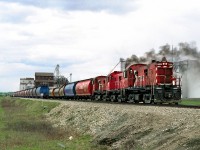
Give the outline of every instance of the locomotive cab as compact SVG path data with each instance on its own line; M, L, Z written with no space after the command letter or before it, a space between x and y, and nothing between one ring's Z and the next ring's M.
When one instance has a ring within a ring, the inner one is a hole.
M144 81L143 76L144 78L144 73L141 73L141 69L146 67L146 65L144 64L135 64L131 65L128 67L127 68L125 72L126 72L125 81L125 88L132 87L141 87L142 81Z

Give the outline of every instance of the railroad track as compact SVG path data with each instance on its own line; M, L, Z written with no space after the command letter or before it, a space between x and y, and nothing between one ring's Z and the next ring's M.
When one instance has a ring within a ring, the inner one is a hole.
M150 106L154 106L165 107L169 107L182 108L187 108L196 109L200 109L200 106L186 105L180 105L166 104L133 104L135 105L139 105Z
M183 105L167 104L150 104L138 103L128 102L130 101L126 102L117 102L105 101L101 101L85 100L68 100L71 101L82 102L86 102L101 103L111 104L122 105L131 105L138 106L142 106L157 107L155 106L160 107L168 107L181 108L185 108L196 109L200 109L200 106L187 105ZM64 98L63 101L65 101Z
M129 102L131 101L125 102L119 102L103 101L95 101L90 99L86 100L75 100L69 99L71 100L61 99L47 99L31 98L21 98L24 99L31 99L38 100L42 100L46 101L44 100L52 101L50 100L57 101L68 101L81 102L96 103L114 104L115 105L127 105L142 106L157 107L167 107L182 108L196 109L200 109L200 106L187 105L183 105L167 104L151 104L137 103Z

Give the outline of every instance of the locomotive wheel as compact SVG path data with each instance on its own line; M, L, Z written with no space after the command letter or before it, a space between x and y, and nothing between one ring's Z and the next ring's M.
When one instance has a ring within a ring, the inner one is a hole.
M151 104L152 103L152 99L150 99L150 96L145 94L144 93L143 98L142 100L144 104Z
M111 95L110 100L112 101L110 102L115 102L116 100L116 95Z
M134 95L130 94L128 97L128 101L130 102L134 102Z
M98 99L98 95L95 95L94 98L95 102L96 101L100 100Z
M102 98L103 101L107 101L107 99L106 95L103 95Z
M122 99L121 95L118 95L117 100L119 103L122 103Z

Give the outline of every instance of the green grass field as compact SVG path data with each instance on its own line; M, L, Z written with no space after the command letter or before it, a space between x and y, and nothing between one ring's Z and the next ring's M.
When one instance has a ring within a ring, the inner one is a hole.
M183 105L196 106L200 106L200 99L184 99L178 104Z
M13 98L5 97L1 97L0 100L0 149L3 150L61 150L65 149L76 150L84 150L101 149L105 149L105 147L96 146L91 143L92 137L88 135L82 135L78 133L73 129L69 127L65 130L60 128L54 128L49 122L45 121L45 116L44 114L48 112L53 108L59 105L59 103L51 102L44 102L38 101L24 100ZM71 135L73 138L72 140L68 140Z

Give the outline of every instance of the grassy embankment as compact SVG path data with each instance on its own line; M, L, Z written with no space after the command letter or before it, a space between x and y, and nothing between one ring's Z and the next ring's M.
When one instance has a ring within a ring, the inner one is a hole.
M200 106L200 99L193 99L195 100L191 99L184 99L178 104L183 105L196 106Z
M70 127L66 130L58 128L53 128L51 124L45 120L45 116L44 114L48 112L53 108L59 105L59 103L49 102L32 101L28 100L23 100L6 97L0 97L0 149L3 150L46 150L44 149L59 150L67 149L74 150L78 149L82 150L99 149L103 149L102 147L94 146L91 142L91 137L87 135L80 135ZM71 135L73 138L72 140L68 140Z

